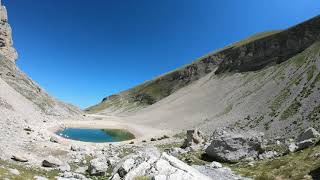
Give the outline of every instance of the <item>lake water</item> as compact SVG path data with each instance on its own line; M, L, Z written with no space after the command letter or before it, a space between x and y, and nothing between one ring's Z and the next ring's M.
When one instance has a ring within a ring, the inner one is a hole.
M136 138L133 134L128 131L121 129L95 129L75 128L66 128L56 132L56 134L62 137L69 139L86 142L94 142L98 143L107 142L117 142L129 140Z

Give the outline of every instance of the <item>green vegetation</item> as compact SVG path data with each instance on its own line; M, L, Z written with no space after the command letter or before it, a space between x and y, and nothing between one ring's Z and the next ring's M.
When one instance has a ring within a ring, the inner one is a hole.
M205 153L206 152L198 151L189 151L189 152L181 154L179 154L177 158L183 161L189 165L205 165L211 163L208 161L206 161L204 157Z
M308 120L312 122L315 122L319 120L320 118L320 105L318 105L318 106L314 108L312 112L308 115Z
M110 135L115 138L113 139L116 141L124 141L128 140L135 139L135 136L133 134L126 130L122 129L103 129L104 132Z
M133 178L135 179L133 180L150 180L153 178L146 176L138 176Z
M309 82L313 77L314 73L317 69L316 65L312 65L307 73L307 81Z
M182 143L176 142L172 142L174 143L164 144L159 144L154 146L156 147L162 152L163 152L169 149L177 147L177 148L182 146Z
M186 132L181 132L172 136L175 138L181 139L185 139L187 136Z
M276 113L281 106L284 101L289 97L290 93L291 92L287 89L283 89L285 90L282 90L278 96L274 99L270 107L270 108L272 112L271 111L270 116L275 116L276 114Z
M233 104L231 104L227 105L224 109L223 112L220 113L216 116L219 117L225 115L232 111L233 107Z
M301 151L273 159L258 161L252 166L245 162L236 164L230 166L234 171L242 175L247 177L251 177L257 180L274 179L284 179L297 180L304 179L306 175L307 175L314 170L317 170L320 166L320 158L315 156L316 153L320 151L320 145L315 147L309 148Z
M35 168L31 168L22 166L20 165L8 163L4 161L0 160L0 165L1 163L0 170L0 179L5 179L7 178L13 180L22 180L20 179L29 180L33 180L34 178L34 176L41 176L46 177L51 180L55 179L55 176L57 176L59 172L56 170L46 171ZM20 175L15 175L10 173L9 171L10 167L12 169L17 169L20 173Z
M300 107L301 107L301 103L295 99L289 107L283 112L281 116L280 115L281 120L284 120L288 118L293 116L294 115L298 112Z
M254 41L264 38L268 36L274 35L275 34L281 32L281 30L273 30L271 31L267 31L258 33L247 38L235 43L230 46L233 47L239 47Z

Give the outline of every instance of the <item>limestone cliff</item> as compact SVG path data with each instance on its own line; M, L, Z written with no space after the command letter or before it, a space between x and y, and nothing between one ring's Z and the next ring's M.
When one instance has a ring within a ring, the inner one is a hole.
M1 5L1 0L0 2L0 20L1 18L0 27L0 79L4 80L7 84L17 92L23 96L37 106L43 113L47 115L60 116L71 116L80 114L81 110L73 106L64 103L57 100L49 95L36 83L18 68L15 62L18 56L16 50L14 49L13 44L11 33L11 28L8 23L7 12L5 7ZM5 88L4 91L8 91ZM0 97L1 98L5 97Z
M5 6L2 6L1 1L0 2L0 54L1 54L10 60L14 62L17 60L18 56L16 49L13 47L12 32L11 28L8 22L8 20L7 11Z

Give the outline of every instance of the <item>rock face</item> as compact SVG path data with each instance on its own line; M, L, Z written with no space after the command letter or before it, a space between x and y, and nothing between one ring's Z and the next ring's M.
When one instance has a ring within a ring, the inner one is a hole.
M233 133L228 133L226 132L222 135L214 138L211 143L206 150L206 153L211 157L220 161L231 162L235 162L241 160L250 160L258 158L259 152L262 148L262 134L252 132L244 135Z
M14 47L13 48L12 32L11 28L8 22L8 20L7 11L5 6L2 6L1 1L0 2L0 54L4 55L5 57L14 62L15 62L18 57L18 55Z
M296 54L301 52L315 42L320 39L320 16L319 16L278 33L246 44L238 47L231 47L215 55L219 57L224 60L222 62L215 73L217 74L228 71L234 71L243 72L261 69L267 65L273 63L279 63L284 61L288 59Z

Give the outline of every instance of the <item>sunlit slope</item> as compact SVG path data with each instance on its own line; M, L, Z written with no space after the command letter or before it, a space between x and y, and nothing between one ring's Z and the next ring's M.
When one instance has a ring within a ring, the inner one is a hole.
M229 127L236 130L256 130L264 132L271 136L282 135L290 136L310 126L320 129L320 73L320 43L316 42L307 49L282 63L265 68L261 70L241 73L227 73L215 75L211 73L192 84L180 90L155 104L145 108L134 115L124 118L124 121L128 121L152 126L165 129L187 129L195 127L200 129L206 133L211 134L213 129L220 127Z

